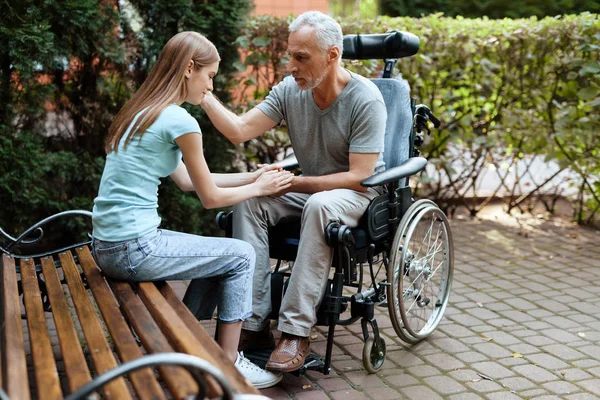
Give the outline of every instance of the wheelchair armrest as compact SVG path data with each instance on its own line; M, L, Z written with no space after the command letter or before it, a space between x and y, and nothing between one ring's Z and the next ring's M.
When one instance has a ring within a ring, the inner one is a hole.
M426 159L422 157L412 157L405 161L400 165L382 172L374 175L362 181L361 184L364 187L371 187L378 186L405 178L415 174L423 170L427 163Z
M296 157L294 153L291 153L282 160L274 163L274 164L281 165L282 169L290 171L299 168L299 165Z

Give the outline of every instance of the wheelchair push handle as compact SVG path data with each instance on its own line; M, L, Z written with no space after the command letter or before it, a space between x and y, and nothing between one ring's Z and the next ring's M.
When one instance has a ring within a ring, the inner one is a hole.
M414 117L415 119L415 127L418 131L422 131L423 129L427 129L427 122L430 121L432 122L435 128L440 128L441 122L431 111L426 105L420 104L415 107Z
M414 34L407 32L392 31L384 34L349 34L344 36L343 41L343 58L360 60L363 59L397 59L412 56L418 52L420 44L419 38Z

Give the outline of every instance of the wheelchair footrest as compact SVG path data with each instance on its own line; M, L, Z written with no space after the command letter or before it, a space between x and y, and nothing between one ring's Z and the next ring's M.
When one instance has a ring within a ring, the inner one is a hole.
M290 372L292 375L300 376L310 370L313 371L323 372L324 364L320 355L312 353L307 356L304 365L297 370ZM269 358L273 350L250 350L244 352L244 356L255 364L264 369Z

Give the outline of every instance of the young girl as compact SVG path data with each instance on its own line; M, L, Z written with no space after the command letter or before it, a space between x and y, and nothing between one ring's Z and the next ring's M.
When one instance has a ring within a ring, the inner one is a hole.
M246 378L259 388L273 386L281 380L281 376L261 369L237 352L242 321L251 315L251 299L255 254L251 245L237 239L204 237L159 229L160 221L157 211L159 178L169 175L182 190L196 192L205 207L210 208L230 206L256 196L276 195L290 186L293 175L274 166L264 166L253 173L211 174L204 158L201 132L197 122L181 105L184 101L197 106L213 87L212 79L216 75L220 59L215 46L203 36L195 32L181 32L167 42L144 84L123 107L112 122L106 144L107 158L97 197L94 201L92 252L99 266L106 275L118 279L137 281L170 280L192 280L183 300L193 311L203 304L218 303L218 341L223 350ZM215 284L217 290L198 290L207 280Z

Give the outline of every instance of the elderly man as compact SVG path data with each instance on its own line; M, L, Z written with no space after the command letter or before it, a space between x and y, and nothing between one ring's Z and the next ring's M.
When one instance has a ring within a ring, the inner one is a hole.
M291 75L274 87L264 101L242 116L235 115L208 93L202 106L215 126L233 143L241 143L256 137L285 120L293 148L303 174L294 178L292 186L287 193L279 197L267 197L250 200L234 207L233 237L247 241L254 246L257 256L253 285L253 314L243 325L240 349L275 347L269 326L270 300L270 266L267 229L282 220L301 219L301 234L297 257L280 310L278 326L283 335L267 363L267 369L288 372L301 368L309 352L311 327L315 324L317 310L324 294L334 252L325 242L325 227L332 220L355 227L371 201L377 194L375 190L362 188L360 182L374 173L384 169L382 158L386 116L386 109L380 92L372 82L343 68L341 64L343 37L340 25L327 15L312 10L301 15L289 25L288 52L291 57L288 66Z

